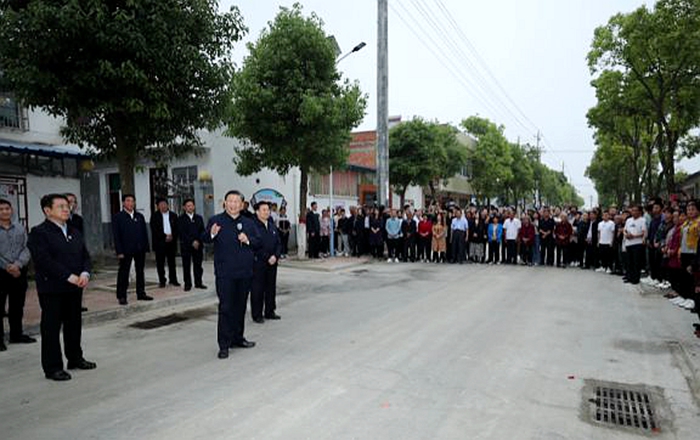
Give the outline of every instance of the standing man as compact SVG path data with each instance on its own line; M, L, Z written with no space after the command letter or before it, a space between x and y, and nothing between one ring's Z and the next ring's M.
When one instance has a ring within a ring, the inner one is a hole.
M72 193L65 193L67 199L68 199L70 211L70 217L69 215L68 225L76 229L84 236L84 221L82 217L78 213L77 215L78 204L76 195Z
M168 271L168 277L171 285L176 286L180 286L177 280L176 267L176 260L178 231L177 218L174 213L169 211L169 205L166 199L162 198L158 198L156 203L157 207L157 211L152 214L150 225L151 229L152 247L156 255L157 272L159 279L159 285L161 288L165 287L167 281L165 275L165 263L167 259Z
M145 219L143 215L135 211L135 196L131 194L122 195L123 209L113 217L112 224L114 244L119 262L119 267L117 283L117 298L120 305L127 305L127 291L129 283L129 276L132 260L135 264L137 300L149 301L154 299L145 293L145 276L144 272L145 262L145 254L150 251Z
M10 202L4 199L0 199L0 352L7 349L4 342L4 320L2 316L5 310L5 303L9 302L8 316L10 331L9 343L32 343L37 341L23 333L22 321L27 289L27 265L31 257L27 244L27 234L23 226L13 222L13 208Z
M317 213L317 202L311 202L311 209L307 212L306 219L306 223L309 247L308 245L309 258L315 259L319 258L320 244L320 232L321 230L319 217Z
M460 208L456 207L454 210L455 217L451 220L451 233L452 263L456 263L463 264L466 258L465 252L465 248L467 240L468 224L467 220L462 216L462 212Z
M613 250L613 244L615 236L615 223L610 218L608 211L604 211L602 215L602 220L598 225L598 250L601 266L601 267L595 271L602 272L612 273L613 259L614 255Z
M506 264L517 264L517 241L521 227L521 221L514 216L514 209L508 209L508 217L504 222L503 228L506 236Z
M599 265L598 261L599 259L598 250L599 228L598 211L594 209L589 214L588 230L586 237L586 248L585 267L588 269L597 269Z
M68 369L79 369L88 370L96 368L96 364L84 359L81 344L81 335L82 319L81 314L82 292L90 280L91 263L82 234L67 224L70 214L69 202L65 196L60 194L49 194L41 198L41 206L46 217L43 223L33 228L29 236L28 245L35 264L36 284L42 312L41 319L41 357L43 370L47 379L58 381L70 380L72 376L64 370L60 339L61 328L63 331L63 338Z
M628 261L628 266L626 282L634 285L639 284L644 255L644 240L647 230L646 225L646 221L642 216L641 208L637 205L631 206L631 217L626 220L624 230L625 241Z
M278 261L281 255L281 243L278 231L271 216L270 206L268 202L258 202L255 207L257 217L254 221L260 241L260 247L255 252L251 297L251 313L253 321L257 323L263 323L265 319L272 320L279 320L280 316L275 313L276 307L276 285Z
M540 265L554 266L555 236L554 238L555 221L551 216L549 208L544 208L542 218L539 222L540 238L540 244L541 248L540 255Z
M178 220L178 233L180 240L180 247L183 269L184 291L190 291L192 288L192 274L191 265L193 268L195 282L194 286L199 289L207 289L202 280L203 274L203 245L201 241L201 237L205 230L204 225L203 218L195 212L195 204L193 199L186 199L183 204L184 211L180 216Z
M226 211L210 218L203 237L203 242L214 243L214 260L217 294L219 298L217 336L219 348L218 359L228 358L230 347L250 348L255 346L254 342L246 340L244 336L244 323L248 294L251 288L253 273L254 253L260 245L256 227L252 220L242 214L243 206L243 198L240 192L233 190L226 193L224 201Z

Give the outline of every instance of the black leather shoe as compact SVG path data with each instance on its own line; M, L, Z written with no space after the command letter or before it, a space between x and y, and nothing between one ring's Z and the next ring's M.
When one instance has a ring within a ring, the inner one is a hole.
M200 289L205 289L209 288L205 285L201 284L199 285L195 285L195 288Z
M270 320L280 320L281 318L280 316L274 313L273 314L267 315L263 318Z
M192 290L192 286L185 286L184 289L185 292L191 291Z
M63 370L61 370L54 372L45 374L45 378L56 381L67 381L71 379L71 375L67 372Z
M7 348L3 341L0 341L0 352L2 351L6 351L7 349Z
M217 359L225 359L229 357L229 353L228 349L221 349L218 353L217 357L219 358Z
M10 338L10 343L21 343L25 344L30 343L35 343L36 339L24 334L17 338Z
M80 361L74 362L68 362L67 369L71 369L90 370L94 369L97 367L96 363L82 359L78 360Z
M126 298L119 298L118 301L120 305L128 305L128 302Z
M255 323L259 323L260 324L264 323L264 319L261 317L259 318L253 318L253 320Z
M159 284L159 288L165 288L166 284L167 283L162 282L160 283Z
M87 312L88 312L88 308L84 307L81 307L81 311L82 313Z
M137 300L142 301L152 301L154 298L148 295L144 294L144 295L139 296L138 295Z
M234 348L250 348L255 347L256 343L252 341L248 341L244 339L243 340L236 342L232 343L231 347Z
M178 287L182 286L181 285L179 282L175 281L176 282L170 282L170 285Z

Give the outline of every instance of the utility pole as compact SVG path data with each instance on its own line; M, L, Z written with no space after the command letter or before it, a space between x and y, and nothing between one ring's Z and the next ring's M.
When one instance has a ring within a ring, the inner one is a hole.
M389 197L389 167L388 122L388 0L378 0L378 41L377 64L377 185L377 199L379 204L388 207Z
M538 159L541 160L541 154L540 145L541 135L539 130L537 131L536 140L536 150L538 155ZM537 183L537 187L536 202L538 206L538 207L542 207L542 203L540 187L541 182L539 180Z

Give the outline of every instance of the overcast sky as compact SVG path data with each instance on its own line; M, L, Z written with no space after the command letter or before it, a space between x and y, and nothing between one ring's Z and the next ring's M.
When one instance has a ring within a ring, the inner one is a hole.
M585 117L587 110L596 103L586 59L595 27L605 24L616 12L629 12L644 4L653 5L653 1L633 0L515 0L468 1L460 0L389 0L389 113L409 119L415 115L455 124L468 116L478 114L506 126L506 135L512 140L535 144L537 130L542 132L543 161L551 167L565 171L588 205L597 202L594 186L583 175L595 148ZM358 130L376 129L377 0L308 0L302 2L305 13L315 12L324 20L326 32L335 36L344 54L362 40L368 46L342 61L339 67L347 78L358 80L363 91L369 95L367 114ZM224 1L220 3L223 10L234 4L239 6L249 30L245 41L254 41L281 6L291 6L295 1L263 0ZM235 50L235 58L239 64L248 52L241 43ZM698 161L681 164L686 171L693 172Z

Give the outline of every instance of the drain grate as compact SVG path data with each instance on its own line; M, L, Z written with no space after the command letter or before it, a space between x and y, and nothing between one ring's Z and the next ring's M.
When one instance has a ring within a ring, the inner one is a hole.
M147 330L154 329L174 324L185 321L189 319L189 317L178 314L172 314L149 320L137 322L130 325L128 327Z
M659 388L642 385L629 385L609 382L587 381L584 391L584 402L588 408L586 414L589 421L596 425L633 431L638 433L655 434L661 431L662 419L660 415L658 406L663 404L663 393Z
M591 400L595 405L595 420L598 422L651 431L658 429L651 399L649 394L645 392L634 391L616 388L610 388L600 386L596 388L596 397Z

